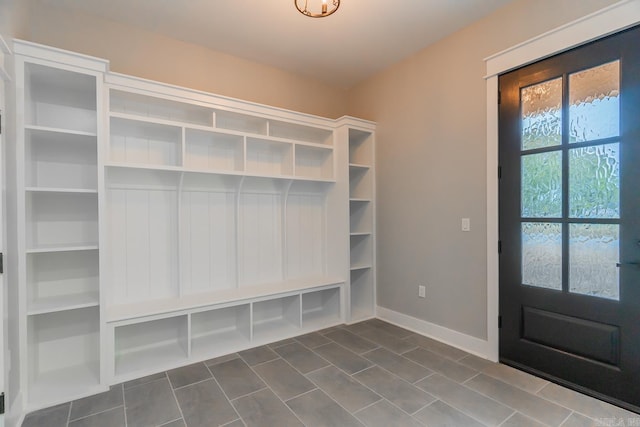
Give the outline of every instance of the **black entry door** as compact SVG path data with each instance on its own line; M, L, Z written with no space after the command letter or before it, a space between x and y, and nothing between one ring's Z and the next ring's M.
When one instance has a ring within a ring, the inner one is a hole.
M636 27L500 76L499 136L501 177L499 190L500 212L500 360L505 362L636 411L640 408L640 227L640 27Z

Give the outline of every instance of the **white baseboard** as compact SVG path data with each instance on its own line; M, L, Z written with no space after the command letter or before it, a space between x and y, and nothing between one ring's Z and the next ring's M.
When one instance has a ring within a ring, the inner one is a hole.
M401 313L379 306L377 308L377 317L395 325L439 341L486 359L497 362L491 358L492 352L488 341L484 340L423 320Z

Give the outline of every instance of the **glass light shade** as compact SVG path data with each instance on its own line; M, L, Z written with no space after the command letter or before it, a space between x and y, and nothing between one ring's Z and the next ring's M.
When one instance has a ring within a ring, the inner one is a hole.
M340 0L294 0L295 8L301 13L306 16L316 18L326 17L331 15L337 11L340 5Z

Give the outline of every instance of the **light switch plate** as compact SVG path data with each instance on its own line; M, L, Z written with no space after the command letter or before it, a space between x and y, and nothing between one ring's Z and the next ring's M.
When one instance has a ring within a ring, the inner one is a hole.
M461 228L463 232L469 232L470 230L470 219L468 218L462 218L461 223Z

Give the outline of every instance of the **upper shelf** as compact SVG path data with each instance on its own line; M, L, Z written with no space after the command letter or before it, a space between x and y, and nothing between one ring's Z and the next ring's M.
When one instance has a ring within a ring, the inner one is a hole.
M306 125L268 118L258 114L248 114L229 110L199 102L185 102L173 100L115 89L111 89L110 96L110 110L113 117L137 117L158 123L193 126L197 128L209 128L241 133L256 136L265 136L297 142L304 142L312 144L333 145L333 131L329 128Z

